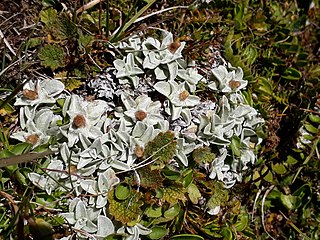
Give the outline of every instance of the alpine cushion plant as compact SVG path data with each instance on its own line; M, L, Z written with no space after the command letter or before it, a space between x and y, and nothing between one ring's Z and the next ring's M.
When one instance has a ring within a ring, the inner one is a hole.
M113 68L107 68L106 77L98 76L89 83L97 91L98 100L88 101L77 95L68 93L61 82L51 79L47 79L29 83L23 93L17 97L16 105L21 106L20 115L21 130L11 136L18 140L31 143L35 147L50 143L50 148L57 152L40 165L39 171L29 173L29 179L38 187L55 197L57 193L67 192L67 200L59 198L60 206L69 205L68 210L62 207L60 216L72 226L78 239L103 239L108 236L114 234L125 239L140 239L139 235L147 235L151 233L152 222L145 221L147 217L162 215L142 211L142 207L154 207L150 202L145 202L140 191L147 191L148 186L157 186L162 189L154 197L174 207L180 201L185 201L190 181L181 183L177 182L185 172L190 171L190 166L201 169L210 181L219 181L228 189L241 180L248 163L254 164L256 160L255 147L262 141L255 132L264 122L256 110L247 104L241 92L249 83L244 79L242 70L226 64L221 65L202 75L198 73L197 66L189 66L181 54L186 43L174 41L172 34L164 31L164 38L161 42L154 38L141 39L135 36L117 45L123 55L121 59L115 59ZM219 203L212 204L213 199L206 199L208 206L206 211L210 214L217 214L220 209ZM199 85L214 94L217 101L213 102L201 95ZM173 184L166 189L162 183L151 183L155 178L162 182L165 178ZM155 175L151 177L144 173L146 165ZM195 205L202 196L199 191L192 201ZM206 161L198 155L205 151ZM129 215L123 215L126 210ZM164 210L165 215L170 214Z

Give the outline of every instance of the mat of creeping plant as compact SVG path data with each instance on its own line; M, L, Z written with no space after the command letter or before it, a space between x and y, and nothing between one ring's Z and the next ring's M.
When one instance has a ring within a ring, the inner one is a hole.
M44 163L44 171L33 172L28 175L33 184L51 194L64 191L68 197L68 210L64 209L60 214L76 231L77 239L103 239L110 234L119 233L123 234L123 239L139 239L139 235L148 235L151 231L140 223L120 226L113 221L108 213L108 192L120 182L118 173L135 172L142 164L146 165L152 162L148 158L141 161L145 146L161 133L172 131L177 144L174 154L169 163L177 168L184 168L188 166L190 157L194 150L200 147L208 147L215 150L216 158L211 162L202 164L210 181L221 181L226 188L230 188L237 182L241 182L243 172L249 163L254 164L256 160L254 149L261 141L255 131L264 123L256 110L247 104L242 94L248 83L244 78L242 69L233 67L219 56L211 70L200 69L197 65L185 61L181 53L186 43L174 41L172 34L164 31L162 41L151 37L144 39L135 36L117 46L123 56L113 62L113 67L107 69L90 82L89 86L95 93L97 100L88 101L77 95L67 92L60 81L52 79L40 79L26 84L22 93L17 97L15 105L20 107L20 124L21 130L12 134L12 138L33 144L33 148L51 142L50 148L57 152ZM201 91L211 91L216 99L206 99L201 96ZM205 209L210 214L218 214L219 205L212 209ZM233 144L238 144L239 148L235 150Z

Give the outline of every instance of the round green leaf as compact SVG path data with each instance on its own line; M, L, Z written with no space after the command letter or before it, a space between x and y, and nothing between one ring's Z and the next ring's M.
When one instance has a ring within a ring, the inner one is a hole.
M128 198L130 194L131 190L131 188L128 184L124 183L121 183L117 185L115 190L115 194L116 198L120 200L124 200Z
M238 220L235 224L235 227L237 231L243 231L248 225L249 220L249 216L247 214L243 213L238 216Z
M146 215L149 217L157 218L161 216L162 214L162 207L156 207L152 206L146 209Z
M180 205L178 204L176 204L174 205L164 212L164 217L169 218L173 218L178 215L180 210Z
M153 231L147 236L151 239L160 239L168 234L168 229L164 228L165 227L161 227L155 226L157 227L153 227L151 230Z

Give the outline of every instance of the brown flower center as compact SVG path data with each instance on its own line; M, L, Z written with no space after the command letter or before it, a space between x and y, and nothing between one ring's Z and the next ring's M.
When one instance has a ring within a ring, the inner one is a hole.
M190 95L188 91L185 90L183 91L179 94L179 100L182 101L186 100L189 96Z
M240 87L241 83L240 82L235 80L231 80L229 83L229 87L232 89L236 89L236 88Z
M25 139L26 142L31 144L34 145L38 142L39 138L39 135L35 134L30 134L32 135L27 136Z
M74 128L81 128L86 126L86 120L84 116L80 114L79 114L75 116L73 120L73 123L72 124Z
M136 156L139 158L143 157L144 153L144 148L138 145L136 145L134 151Z
M140 110L136 112L135 115L136 119L139 121L141 121L147 117L147 113L141 110Z
M35 90L24 89L23 92L23 96L28 99L30 100L34 100L38 98L38 92Z
M181 45L180 41L176 40L178 41L175 41L168 45L168 49L173 55L176 51Z

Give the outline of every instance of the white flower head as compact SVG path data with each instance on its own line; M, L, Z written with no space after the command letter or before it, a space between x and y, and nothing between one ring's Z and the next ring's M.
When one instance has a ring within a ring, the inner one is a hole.
M63 110L64 116L67 113L70 119L70 123L66 125L61 127L62 132L64 136L68 138L68 146L70 147L77 143L81 134L84 138L94 139L102 135L100 123L102 125L104 121L104 114L108 106L106 102L101 100L95 100L91 102L85 101L81 99L78 95L73 95L67 98L64 105Z
M122 101L124 105L127 110L125 112L124 110L124 115L130 118L135 123L139 121L144 123L147 125L155 125L159 123L160 121L164 121L160 111L161 109L161 104L159 101L153 102L149 96L145 95L141 95L134 100L129 96L126 94L122 94L121 97Z
M24 131L20 131L12 134L12 138L16 139L22 142L27 142L33 145L33 149L34 148L39 145L47 143L51 136L58 136L60 132L56 124L57 121L61 119L61 117L53 114L53 112L49 109L42 109L36 112L34 111L30 111L29 107L25 107L20 109L20 119L21 125L24 129Z
M46 79L44 80L38 80L34 82L30 81L28 82L24 85L22 95L19 95L14 105L19 106L23 106L28 105L33 106L41 104L51 104L55 103L56 99L56 98L64 89L64 84L61 82L57 80L53 79Z
M230 71L225 67L225 66L221 65L219 67L212 69L212 73L215 78L218 82L213 82L208 85L209 88L213 90L220 91L224 93L230 93L238 91L246 87L248 82L247 80L243 80L243 70L239 67Z
M170 104L167 104L165 107L166 112L170 115L171 115L172 120L175 120L179 118L183 110L183 108L186 108L193 107L200 103L200 98L194 95L192 95L186 90L184 82L179 84L178 83L174 81L170 81L166 82L164 81L160 81L162 82L157 82L154 86L155 89L160 93L167 97ZM187 109L187 113L191 110Z

